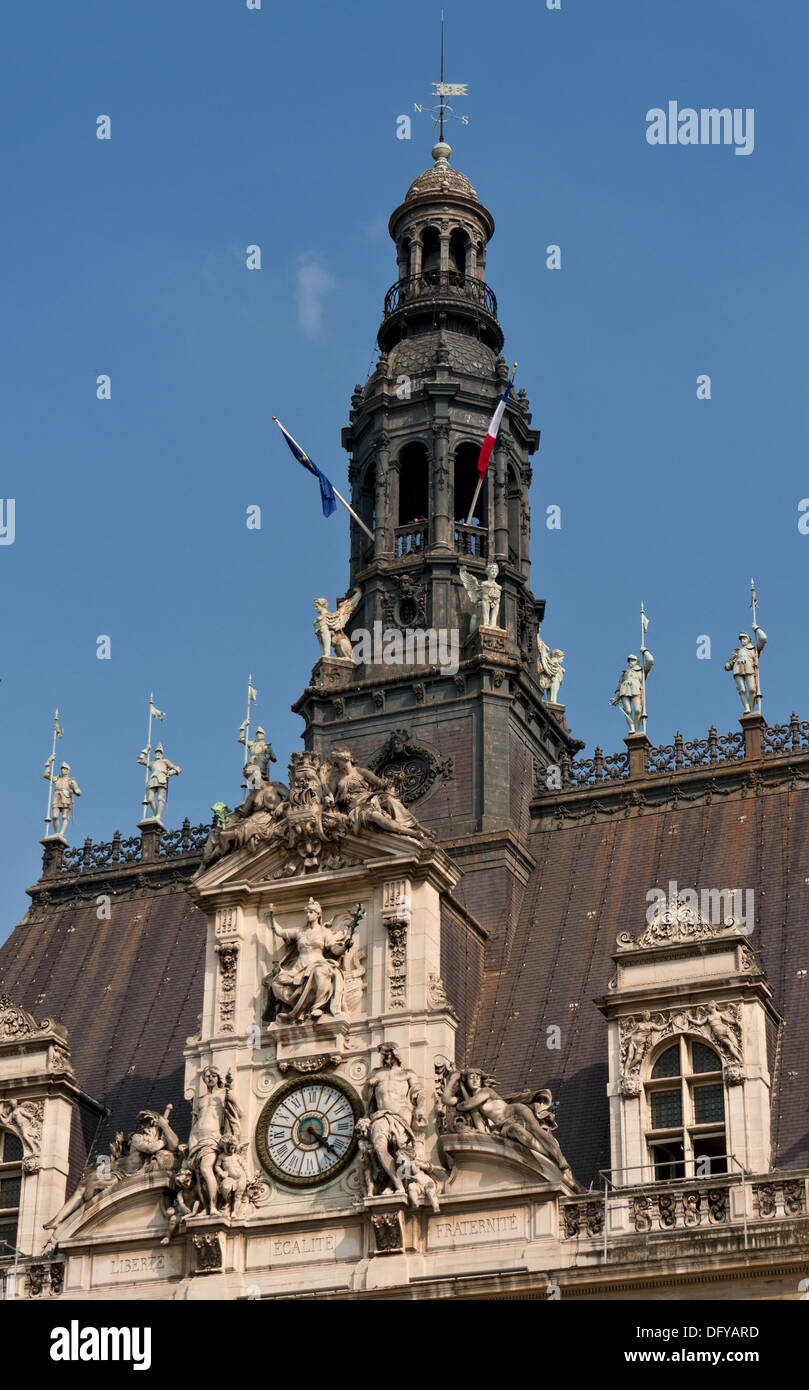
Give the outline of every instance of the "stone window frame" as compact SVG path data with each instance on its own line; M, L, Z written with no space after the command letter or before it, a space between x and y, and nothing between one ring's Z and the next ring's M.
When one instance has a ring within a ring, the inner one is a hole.
M0 1245L0 1262L14 1259L14 1249L9 1247L16 1247L19 1236L19 1225L22 1203L23 1169L24 1150L18 1135L12 1130L0 1126L0 1182L6 1179L18 1178L20 1190L16 1206L0 1206L0 1242L8 1242ZM19 1156L6 1161L6 1150L10 1142L19 1149Z
M728 1098L722 1060L717 1050L698 1035L684 1032L663 1038L647 1059L642 1091L643 1131L646 1158L655 1181L674 1181L696 1177L696 1162L701 1157L697 1141L722 1139L719 1151L711 1156L723 1166L714 1168L713 1161L706 1176L727 1172L729 1167ZM676 1089L678 1083L681 1109L680 1123L654 1129L652 1121L652 1095ZM723 1120L698 1123L695 1118L694 1092L701 1087L722 1087ZM682 1170L658 1175L655 1148L664 1144L682 1145L683 1156L681 1161L671 1160ZM654 1077L653 1072L660 1059L676 1045L679 1050L679 1070L677 1075ZM692 1050L695 1044L715 1055L717 1066L712 1072L699 1071L694 1068Z

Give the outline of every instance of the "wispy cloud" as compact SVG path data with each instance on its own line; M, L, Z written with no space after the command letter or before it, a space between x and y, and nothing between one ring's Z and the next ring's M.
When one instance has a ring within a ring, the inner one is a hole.
M296 275L296 295L299 324L308 337L316 338L321 336L324 328L324 301L327 294L335 286L335 280L316 253L308 252L300 257Z

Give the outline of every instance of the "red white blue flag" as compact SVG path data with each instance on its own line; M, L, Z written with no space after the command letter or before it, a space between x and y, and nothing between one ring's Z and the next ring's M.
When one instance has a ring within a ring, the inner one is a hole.
M509 382L503 395L498 404L494 413L480 451L477 467L479 477L483 478L486 473L508 399L512 389L512 382Z

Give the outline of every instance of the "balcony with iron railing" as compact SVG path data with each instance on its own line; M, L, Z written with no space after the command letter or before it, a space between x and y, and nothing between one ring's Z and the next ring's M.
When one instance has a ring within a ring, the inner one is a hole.
M428 271L399 280L386 293L384 305L384 315L386 319L401 309L441 301L451 301L473 305L497 320L497 299L492 289L481 280L454 270L442 271Z

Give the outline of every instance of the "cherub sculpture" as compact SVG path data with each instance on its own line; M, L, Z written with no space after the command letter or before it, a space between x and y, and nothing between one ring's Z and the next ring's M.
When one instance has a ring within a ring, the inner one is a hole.
M333 613L328 611L328 601L322 597L314 599L314 604L317 615L313 625L320 647L322 658L330 658L333 645L336 658L352 659L352 645L344 629L359 603L362 596L361 589L354 589L338 605Z
M502 587L496 582L499 571L498 563L492 562L486 566L486 578L480 580L463 566L460 570L460 577L468 596L475 607L470 624L470 630L474 631L477 626L486 627L497 627L502 591Z
M558 703L560 689L565 673L562 663L566 654L560 649L550 650L538 632L537 636L539 685L545 699L552 703Z

